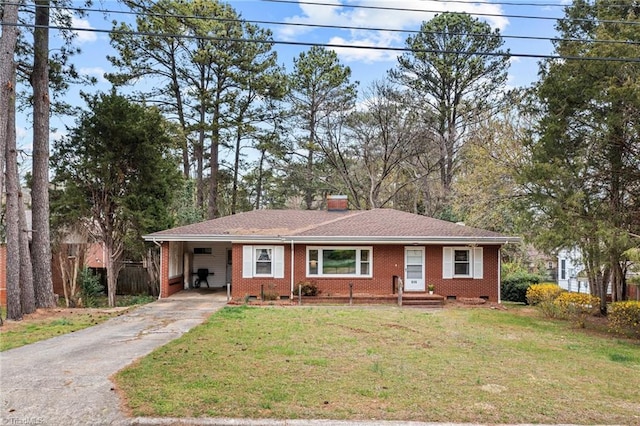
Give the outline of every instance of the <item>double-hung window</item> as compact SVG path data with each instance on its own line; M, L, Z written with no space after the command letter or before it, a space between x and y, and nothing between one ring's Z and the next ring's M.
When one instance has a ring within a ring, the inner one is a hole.
M483 247L443 247L443 279L464 278L483 279Z
M273 247L256 247L254 256L255 262L255 271L254 276L264 275L265 276L273 276L273 261Z
M243 267L242 272L243 278L263 277L284 278L284 246L257 246L245 245L243 248Z
M454 269L454 277L471 277L471 266L470 262L471 258L471 249L454 249L453 253Z
M307 247L307 276L332 277L372 277L372 247L332 247Z

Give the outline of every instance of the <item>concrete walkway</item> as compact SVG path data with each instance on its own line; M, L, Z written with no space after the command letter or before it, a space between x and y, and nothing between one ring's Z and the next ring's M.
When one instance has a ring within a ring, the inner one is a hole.
M45 425L97 425L130 424L131 419L127 419L121 411L120 402L109 377L135 360L146 355L156 348L180 336L226 304L226 293L190 290L181 292L171 297L142 306L128 313L95 326L72 333L0 353L1 404L0 425L40 424Z

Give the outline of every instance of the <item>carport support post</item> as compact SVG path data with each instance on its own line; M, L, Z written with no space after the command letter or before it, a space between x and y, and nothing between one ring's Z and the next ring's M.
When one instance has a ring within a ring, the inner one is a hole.
M302 286L303 285L299 284L298 289L298 304L301 305L302 303L301 294L301 290Z
M398 306L402 306L402 300L403 286L403 282L401 278L399 276L398 281Z
M230 287L231 284L229 283L226 284L227 292L227 302L229 302L231 298Z

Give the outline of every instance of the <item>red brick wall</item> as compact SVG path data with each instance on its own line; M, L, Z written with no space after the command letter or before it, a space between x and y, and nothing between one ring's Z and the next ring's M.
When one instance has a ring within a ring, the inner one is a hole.
M284 246L284 278L279 279L271 278L253 278L247 279L242 277L243 261L243 245L238 244L234 244L232 248L232 296L238 298L249 296L260 296L261 292L261 286L264 286L264 291L275 291L281 296L286 296L290 295L291 282L290 275L291 252L289 244Z
M426 283L435 285L435 293L443 296L470 297L488 297L488 300L497 302L498 298L499 278L498 267L498 246L483 246L483 279L464 278L448 279L442 279L442 255L443 253L442 246L427 246L425 254L426 258Z
M349 283L353 283L353 293L384 294L393 294L393 285L392 278L394 274L403 277L404 273L404 246L385 245L373 246L373 273L371 278L357 278L359 277L348 278L306 277L306 246L297 246L295 251L296 277L295 283L302 281L316 281L323 295L334 294L349 294Z
M0 305L5 306L7 305L6 296L6 271L7 267L6 262L6 245L0 245Z
M349 294L349 283L353 283L353 292L385 295L393 292L393 275L404 277L404 245L379 245L373 247L373 276L369 278L340 278L306 277L306 245L296 245L294 252L295 261L294 284L304 281L315 281L323 294ZM470 297L486 297L493 302L498 300L498 246L483 246L483 279L442 279L442 246L426 246L426 284L435 284L435 292L443 296ZM273 287L281 296L289 296L291 289L290 266L291 254L289 245L285 245L284 263L285 277L281 279L267 278L242 278L242 245L237 244L233 245L233 273L232 296L238 298L246 296L259 296L262 284L266 292Z

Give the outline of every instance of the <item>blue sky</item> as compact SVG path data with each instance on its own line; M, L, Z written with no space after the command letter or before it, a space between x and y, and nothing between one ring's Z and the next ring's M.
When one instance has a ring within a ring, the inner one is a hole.
M487 22L494 28L499 28L503 36L534 37L552 37L556 36L554 19L536 19L532 17L557 18L564 16L562 7L547 5L554 4L560 5L564 0L502 0L504 4L484 2L411 0L308 0L287 3L256 0L230 0L230 4L247 20L253 20L385 29L417 30L422 22L431 19L437 12L448 11L468 12ZM337 44L355 46L403 47L407 34L398 32L350 30L270 25L260 25L272 29L275 40ZM114 53L109 44L108 34L100 32L79 31L76 43L82 48L83 53L72 60L81 72L96 76L100 83L95 87L73 88L68 97L69 101L84 105L77 95L80 89L90 92L108 90L110 86L102 75L112 70L106 56ZM365 88L370 81L385 77L387 70L395 66L397 52L391 51L341 48L336 50L342 63L352 69L353 80L361 81L360 87ZM530 85L537 77L539 59L513 57L511 63L508 85L514 87ZM505 37L505 45L512 53L530 55L548 55L554 53L550 40L516 39ZM134 18L130 15L92 13L84 19L75 19L74 26L80 28L110 30L112 20L130 21ZM275 45L281 63L291 70L292 59L309 48L304 46ZM19 144L28 151L30 146L30 130L25 118L19 121ZM71 117L53 118L52 123L57 129L52 138L65 133L64 126L73 126L75 120ZM127 10L119 2L106 0L96 2L95 8L117 11ZM399 11L348 7L352 5L410 9L412 11ZM322 5L303 4L307 1L326 4ZM55 31L52 35L52 45L57 41ZM530 6L543 1L546 5Z

